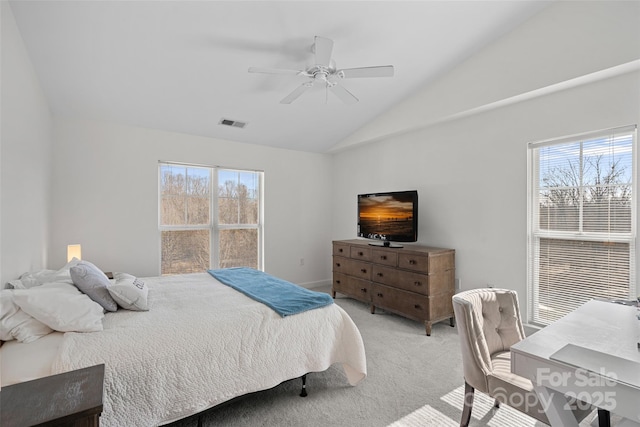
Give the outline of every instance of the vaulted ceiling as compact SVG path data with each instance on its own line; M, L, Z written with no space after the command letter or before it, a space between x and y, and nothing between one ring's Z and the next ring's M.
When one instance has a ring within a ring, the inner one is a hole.
M224 1L47 1L17 0L10 3L20 31L54 115L101 120L177 132L304 151L325 152L377 116L448 71L486 45L507 33L549 4L541 1ZM332 55L337 69L392 64L396 69L393 77L343 79L339 83L360 100L348 106L319 83L291 104L280 104L281 99L309 79L303 76L279 74L275 75L247 73L251 66L302 70L314 64L313 42L316 35L334 40ZM243 129L220 125L222 118L248 123Z

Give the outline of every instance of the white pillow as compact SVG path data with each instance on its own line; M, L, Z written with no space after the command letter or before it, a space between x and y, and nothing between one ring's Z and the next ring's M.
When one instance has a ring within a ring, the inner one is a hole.
M19 279L9 281L8 284L16 289L27 289L47 283L54 282L63 282L72 284L73 282L71 278L70 269L81 261L76 258L71 259L65 266L58 270L42 270L32 273L25 273L20 276Z
M41 337L54 331L46 325L32 317L22 310L14 303L13 296L14 291L10 290L2 290L0 293L0 340L5 341L16 339L21 342L28 343L36 340Z
M73 284L63 283L48 283L31 289L13 291L15 303L25 312L56 331L67 332L94 332L103 330L102 320L104 316L102 305L92 301L89 297L78 290Z
M116 302L110 294L107 289L110 284L109 280L105 274L93 264L87 261L81 261L70 269L71 277L75 286L81 291L90 297L91 299L99 304L105 309L109 311L116 311L118 307Z
M145 311L149 310L148 303L148 287L139 279L129 274L116 272L112 281L107 289L113 298L122 308L137 311Z

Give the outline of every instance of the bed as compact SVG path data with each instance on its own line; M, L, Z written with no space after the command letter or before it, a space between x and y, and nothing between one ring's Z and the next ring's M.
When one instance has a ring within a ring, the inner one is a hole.
M146 278L142 279L147 286L149 311L133 311L121 309L103 315L101 332L54 332L29 343L8 340L0 349L2 385L104 363L106 367L105 373L104 408L100 423L105 426L138 425L163 425L193 415L242 395L271 388L285 381L328 369L332 364L341 364L348 384L357 385L366 375L366 359L361 335L349 315L334 303L284 318L265 305L220 282L207 273Z

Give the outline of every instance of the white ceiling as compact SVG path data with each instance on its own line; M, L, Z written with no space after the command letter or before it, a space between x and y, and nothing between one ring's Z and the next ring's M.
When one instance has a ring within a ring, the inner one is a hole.
M538 1L282 1L44 1L20 0L11 2L12 10L54 115L104 120L145 127L298 150L324 152L377 116L545 7L547 3ZM395 77L342 80L341 84L361 100L355 105L345 105L331 93L316 87L290 105L280 104L280 100L306 80L300 76L252 74L246 72L250 66L303 69L313 63L312 45L315 34L334 39L333 58L338 68L346 68L390 64L395 66ZM229 128L218 124L221 118L249 122L245 129Z

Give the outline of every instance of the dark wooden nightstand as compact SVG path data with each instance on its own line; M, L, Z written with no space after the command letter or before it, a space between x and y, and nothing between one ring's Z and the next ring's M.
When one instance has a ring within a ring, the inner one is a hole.
M4 387L0 391L0 423L1 427L46 426L99 427L99 418L103 408L103 386L105 364L95 366L37 379Z

